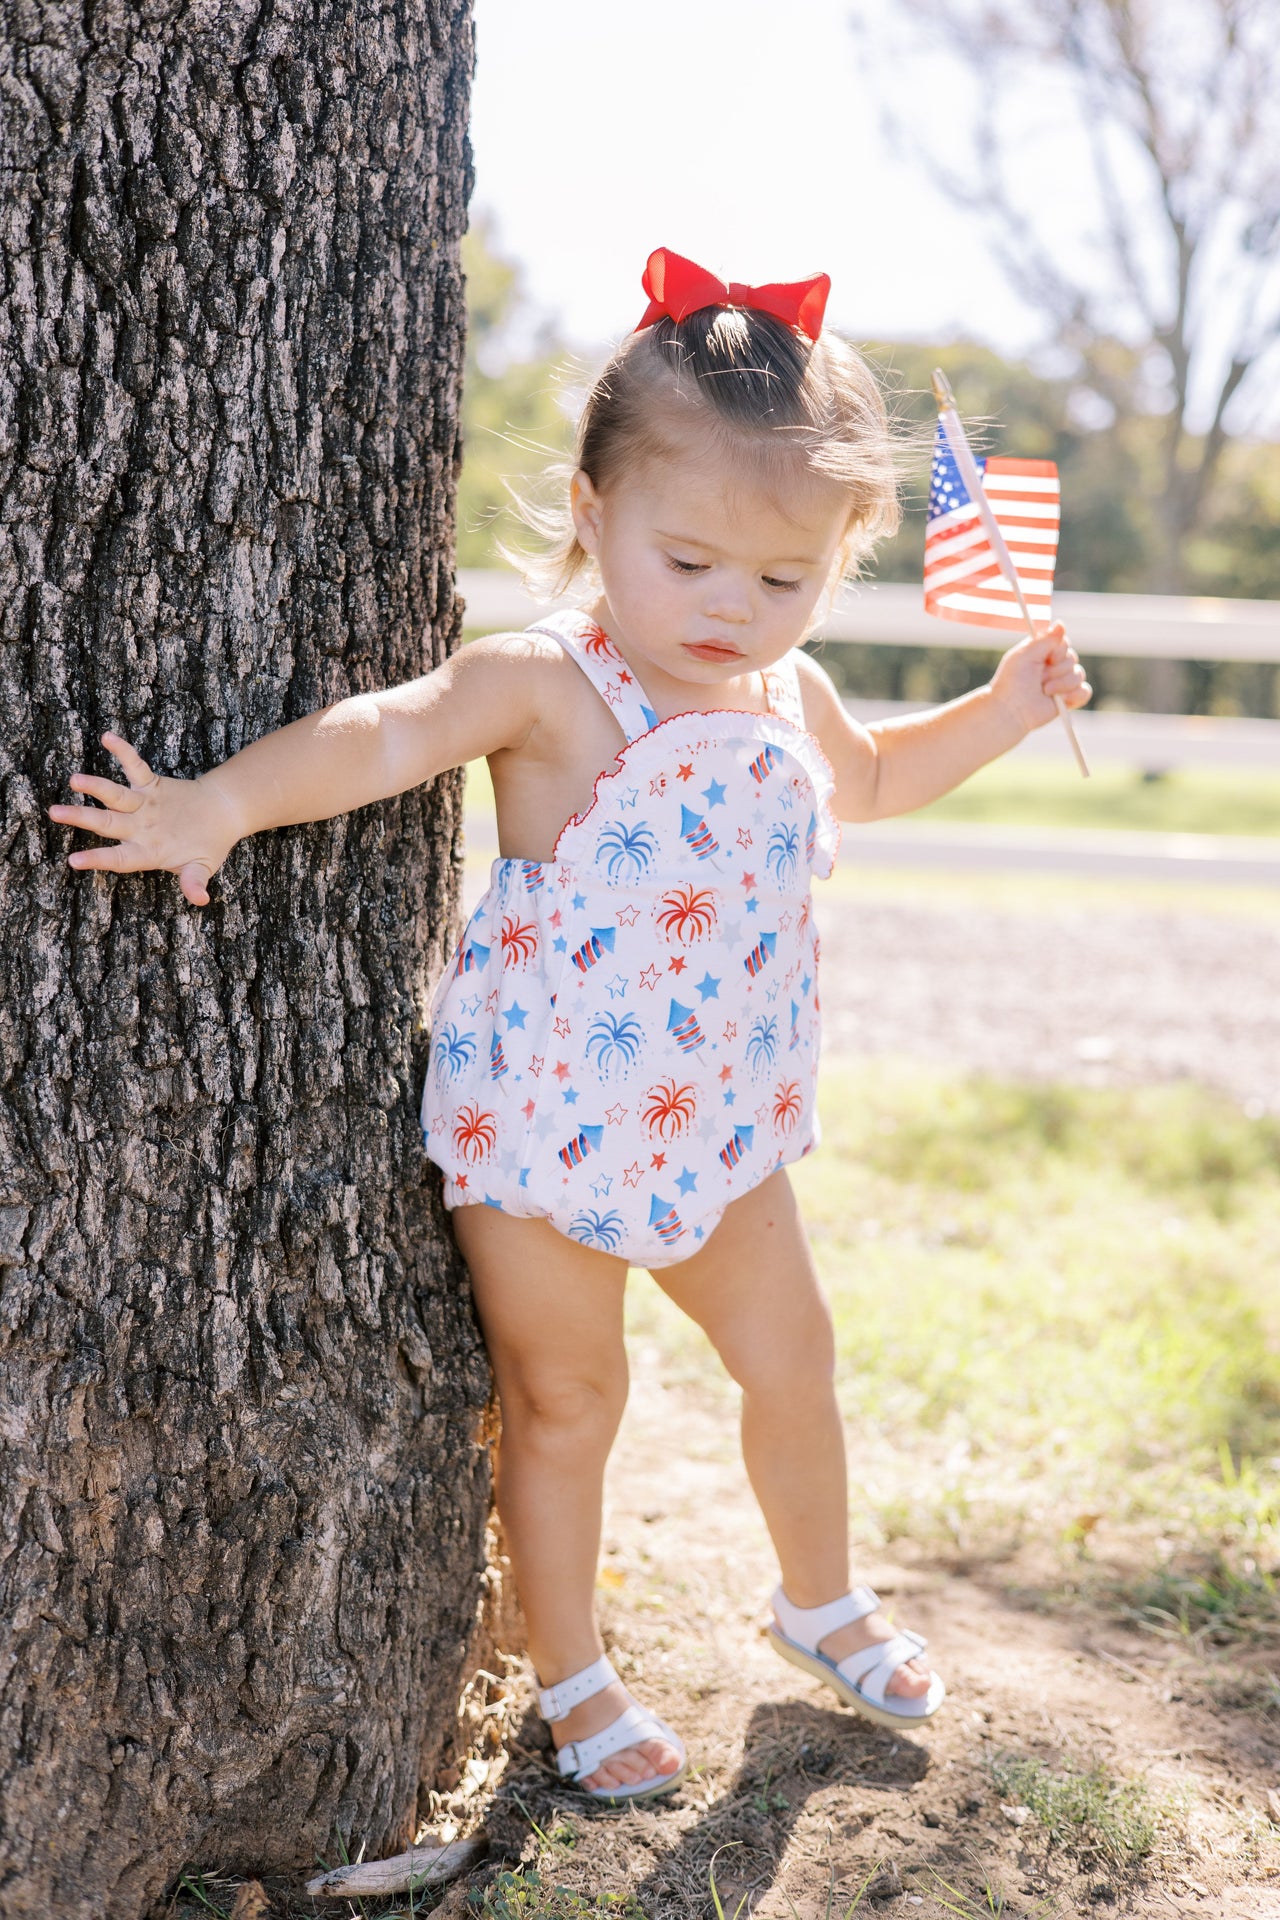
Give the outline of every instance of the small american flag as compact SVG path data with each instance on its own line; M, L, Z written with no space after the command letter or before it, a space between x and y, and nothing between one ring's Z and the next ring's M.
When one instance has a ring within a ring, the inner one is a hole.
M1012 584L1005 576L939 421L934 451L924 557L924 604L927 612L946 619L1002 629L1026 631ZM974 462L1020 580L1029 611L1036 624L1050 621L1052 588L1059 530L1060 498L1058 473L1055 462L994 456Z

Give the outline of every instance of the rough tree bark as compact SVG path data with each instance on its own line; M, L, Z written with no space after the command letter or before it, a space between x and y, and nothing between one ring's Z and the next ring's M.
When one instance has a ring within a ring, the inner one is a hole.
M455 777L335 823L264 836L235 851L204 914L184 905L170 877L74 876L63 864L70 838L42 817L75 767L114 773L97 735L118 728L161 770L190 776L304 710L426 670L458 639L451 567L464 306L458 252L468 192L469 0L9 0L0 64L0 822L9 995L0 1018L0 1416L6 1448L0 1485L0 1912L135 1920L189 1860L247 1870L311 1867L339 1831L376 1853L411 1836L417 1791L447 1746L480 1587L489 1478L480 1432L489 1376L416 1124L426 991L452 929L459 799Z

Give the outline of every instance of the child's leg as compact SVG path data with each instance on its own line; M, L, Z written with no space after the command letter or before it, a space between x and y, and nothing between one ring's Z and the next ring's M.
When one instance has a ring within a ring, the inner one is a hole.
M603 1649L593 1612L605 1463L626 1401L628 1382L622 1319L626 1264L565 1238L545 1221L512 1218L489 1207L474 1206L453 1211L453 1228L468 1267L501 1403L502 1427L497 1479L497 1500L529 1635L529 1650L542 1686L553 1685L597 1660ZM583 1784L601 1787L624 1785L676 1770L680 1757L666 1741L647 1740L612 1757ZM601 1731L627 1706L625 1690L618 1684L582 1703L552 1729L557 1745Z
M681 1263L655 1270L654 1277L671 1298L706 1331L732 1377L742 1386L742 1443L745 1464L779 1557L783 1590L796 1607L816 1607L843 1595L849 1588L846 1471L843 1432L834 1389L834 1350L829 1310L819 1286L809 1246L787 1174L781 1169L732 1204L702 1248ZM837 1661L895 1631L878 1611L822 1640L822 1650ZM913 1659L894 1674L887 1691L914 1698L927 1690L927 1666Z

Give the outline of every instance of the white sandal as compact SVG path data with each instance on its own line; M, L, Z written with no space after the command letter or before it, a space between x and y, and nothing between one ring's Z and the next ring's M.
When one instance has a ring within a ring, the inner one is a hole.
M688 1761L683 1741L663 1721L633 1702L611 1723L596 1735L563 1744L556 1750L556 1764L561 1777L568 1777L593 1799L609 1805L655 1798L673 1791L687 1775ZM640 1741L654 1738L666 1739L680 1755L680 1766L670 1774L654 1775L638 1782L607 1788L587 1788L581 1783L609 1758ZM595 1696L619 1677L607 1656L602 1655L594 1663L551 1687L537 1690L540 1716L549 1723L561 1720L577 1705Z
M803 1609L791 1604L780 1586L771 1599L777 1622L769 1627L769 1638L775 1650L784 1658L832 1687L845 1703L866 1718L881 1726L897 1727L931 1718L945 1699L945 1688L939 1675L932 1673L927 1693L915 1698L885 1693L888 1682L899 1667L923 1652L928 1642L913 1632L903 1631L836 1661L819 1651L819 1643L837 1629L860 1620L878 1609L881 1603L872 1589L860 1585L843 1597L819 1607Z

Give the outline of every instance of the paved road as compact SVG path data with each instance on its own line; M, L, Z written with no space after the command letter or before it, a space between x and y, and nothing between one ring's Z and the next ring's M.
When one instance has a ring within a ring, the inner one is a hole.
M1119 764L1142 771L1161 772L1192 766L1280 772L1280 720L1084 711L1075 715L1075 724L1087 758L1098 766ZM1058 761L1069 766L1070 750L1060 727L1052 724L1028 736L1013 752L1019 757ZM865 723L924 710L918 703L850 699L848 709Z
M840 860L850 867L954 871L1033 871L1039 873L1073 873L1100 878L1161 880L1233 885L1280 885L1280 839L1099 829L1073 830L933 822L906 818L860 825L845 825Z

